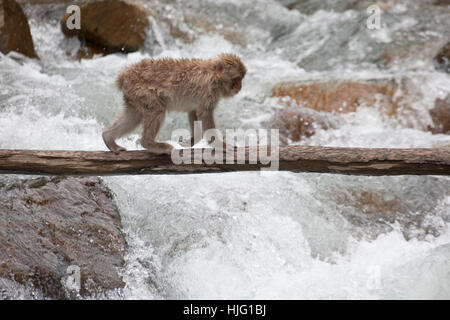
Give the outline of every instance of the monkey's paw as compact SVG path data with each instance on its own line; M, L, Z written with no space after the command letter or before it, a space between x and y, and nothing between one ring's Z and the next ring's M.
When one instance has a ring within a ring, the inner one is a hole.
M191 139L184 139L181 141L179 141L180 146L184 147L185 148L191 148L197 143L194 140L194 138L189 138Z
M127 149L123 147L119 146L113 150L110 150L116 154L118 154L123 151L127 151Z

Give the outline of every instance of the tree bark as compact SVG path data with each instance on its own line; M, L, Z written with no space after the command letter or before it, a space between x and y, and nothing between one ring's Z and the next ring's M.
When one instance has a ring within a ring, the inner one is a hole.
M226 154L222 155L223 163L206 164L198 153L208 149L184 149L185 154L192 155L193 164L174 164L169 155L157 155L144 151L126 151L116 155L112 152L98 151L16 150L0 150L0 173L7 174L60 175L76 175L89 176L136 174L177 174L210 173L238 171L253 171L269 167L271 164L261 164L259 156L256 164L249 163L249 148L245 148L245 164L237 164L235 160L232 164L226 163ZM354 175L450 175L450 148L419 149L351 148L319 147L305 146L288 146L279 148L279 171L331 173ZM238 158L234 149L234 159Z

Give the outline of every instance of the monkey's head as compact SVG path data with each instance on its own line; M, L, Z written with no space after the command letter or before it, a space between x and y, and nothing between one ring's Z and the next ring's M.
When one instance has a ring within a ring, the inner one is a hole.
M242 86L242 81L245 76L246 72L246 68L239 57L233 54L221 54L214 62L214 67L217 77L219 86L224 97L230 97L236 94L241 90Z

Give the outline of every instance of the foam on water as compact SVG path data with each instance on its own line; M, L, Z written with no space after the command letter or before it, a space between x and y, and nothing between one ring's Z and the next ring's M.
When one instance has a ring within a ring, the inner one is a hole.
M342 209L323 202L315 193L326 191L313 178L303 174L277 173L262 176L258 173L232 173L210 176L159 177L106 178L109 185L116 191L121 212L125 213L125 223L132 247L147 253L137 259L132 253L128 262L139 275L139 270L151 270L141 282L153 284L165 298L219 299L234 298L241 299L356 298L447 298L449 293L448 279L448 244L450 233L444 222L442 233L438 238L428 237L421 241L405 239L399 227L394 225L391 232L381 234L374 240L356 238L358 226L352 225L342 214ZM448 214L449 196L437 206ZM350 178L340 177L340 186L344 188ZM407 285L409 280L417 290L412 293ZM400 184L403 179L399 178L395 181ZM136 266L137 260L141 264L140 268ZM360 184L366 184L362 177Z
M114 298L187 299L321 298L325 299L450 298L450 229L450 208L449 179L442 177L351 177L335 175L274 172L265 174L241 172L224 174L161 176L128 176L104 178L116 197L129 247L123 272L126 288ZM449 146L449 135L433 135L423 130L431 122L428 111L433 106L435 98L449 94L450 79L448 75L433 70L429 60L416 59L415 69L396 64L389 68L380 68L371 61L359 61L369 54L362 38L366 31L358 31L361 15L354 10L342 12L319 11L309 16L284 8L278 2L266 0L257 9L251 1L207 1L185 7L201 15L209 15L220 21L233 21L249 34L255 35L245 48L231 43L219 35L205 34L189 45L166 40L163 19L154 19L159 37L153 53L147 50L126 55L116 54L79 62L67 58L64 50L52 50L56 43L70 51L77 49L77 44L60 37L57 21L31 21L31 27L41 61L36 61L13 55L0 55L0 148L88 150L106 150L101 138L101 131L120 112L121 96L113 86L114 78L121 68L147 57L210 57L224 51L234 52L242 56L248 70L241 94L221 102L217 111L218 125L222 128L259 128L275 111L286 107L279 99L269 98L272 88L283 82L306 81L393 79L399 83L407 79L408 88L416 88L421 97L412 103L412 113L407 124L385 117L375 108L361 107L356 113L339 116L338 126L318 132L300 143L313 145L380 147L422 147ZM391 220L368 216L359 200L363 195L371 198L378 211L377 196L385 202L399 201ZM322 46L332 41L333 29L347 22L342 36L357 34L348 45L349 51L333 51ZM170 114L159 139L168 140L172 129L187 126L186 116ZM419 17L408 18L406 13L400 10L405 20L397 21L391 32L405 32ZM120 140L119 144L136 150L137 133ZM171 16L184 1L169 4L155 2ZM341 58L353 54L358 57L353 64L340 64ZM413 228L401 220L402 215L413 221ZM341 55L335 62L328 60L330 54ZM325 68L315 65L321 59L328 62ZM24 288L20 296L26 298L31 294ZM242 14L242 20L238 21L236 12ZM307 65L297 66L306 59ZM0 286L11 288L9 283Z

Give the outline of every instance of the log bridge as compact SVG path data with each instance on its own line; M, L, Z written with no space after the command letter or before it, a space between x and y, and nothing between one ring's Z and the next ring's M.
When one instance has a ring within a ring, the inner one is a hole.
M249 161L250 152L258 148L241 148L245 158L245 163L227 163L225 153L222 160L208 165L202 157L202 152L208 149L182 149L185 155L190 155L193 159L192 163L174 164L170 155L160 155L152 154L144 150L130 151L124 151L117 154L105 151L30 150L10 150L0 149L0 173L5 174L58 175L93 176L116 175L159 174L187 174L210 173L241 171L255 171L272 166L260 161L253 162ZM374 148L356 148L305 146L286 146L279 148L277 167L279 171L328 173L352 175L368 175L372 176L395 175L450 175L450 148L428 148L400 149ZM237 159L238 148L234 150L234 159Z

